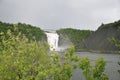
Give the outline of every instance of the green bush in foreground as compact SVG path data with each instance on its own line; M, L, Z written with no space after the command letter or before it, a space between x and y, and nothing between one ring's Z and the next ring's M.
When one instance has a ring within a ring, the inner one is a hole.
M47 44L34 41L32 41L28 40L25 36L20 34L16 36L12 34L13 33L9 30L8 29L7 36L4 36L4 33L0 33L0 36L2 40L0 43L0 80L71 80L71 78L73 74L73 70L77 68L79 68L83 70L83 75L85 76L86 80L106 80L108 79L106 75L104 74L105 62L102 58L100 58L95 62L95 66L92 67L90 64L90 59L86 57L85 58L81 58L74 54L74 47L71 47L70 50L63 55L60 55L53 52L49 52L48 49Z

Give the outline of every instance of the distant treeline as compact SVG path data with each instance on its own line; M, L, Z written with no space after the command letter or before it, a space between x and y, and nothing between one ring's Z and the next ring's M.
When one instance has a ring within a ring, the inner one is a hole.
M69 38L74 45L76 50L78 50L81 43L89 36L90 36L93 31L89 30L81 30L69 28L65 28L67 29L61 29L56 32L59 34L61 34L69 37Z
M45 40L46 38L46 34L45 36L44 31L39 28L35 26L29 25L31 24L19 23L15 24L5 23L0 21L0 32L4 32L5 33L9 30L11 30L14 34L18 35L19 31L20 32L25 35L28 39L37 40L35 41ZM16 30L15 31L15 29L16 29Z
M102 23L100 27L97 29L101 29L110 27L114 27L120 29L120 20L116 21L111 23L105 24Z

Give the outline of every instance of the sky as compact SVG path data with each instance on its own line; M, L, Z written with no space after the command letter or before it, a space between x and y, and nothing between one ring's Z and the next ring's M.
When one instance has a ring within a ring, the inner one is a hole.
M33 25L41 28L42 29L50 29L54 30L62 28L67 28L86 29L95 30L103 23L108 23L120 20L120 0L0 0L0 21L11 23L17 23L19 22Z

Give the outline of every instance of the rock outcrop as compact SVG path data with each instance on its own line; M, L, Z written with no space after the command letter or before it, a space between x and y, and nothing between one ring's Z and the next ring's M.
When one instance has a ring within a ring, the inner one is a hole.
M119 31L120 25L120 21L117 22L112 23L108 24L104 24L106 25L102 24L98 29L99 30L97 30L90 35L84 42L80 45L81 49L87 50L100 51L104 51L102 52L106 51L104 52L111 51L118 51L120 50L116 47L115 46L112 42L108 41L113 37L120 40L120 29Z
M68 36L61 34L59 34L59 39L58 46L61 48L67 49L71 46L73 45L73 44L68 37Z

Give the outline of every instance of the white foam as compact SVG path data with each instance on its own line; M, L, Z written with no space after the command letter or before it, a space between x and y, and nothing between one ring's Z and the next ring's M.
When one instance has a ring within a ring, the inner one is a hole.
M50 45L50 50L53 51L57 51L58 50L58 46L59 36L57 33L50 33L46 32L48 44Z

